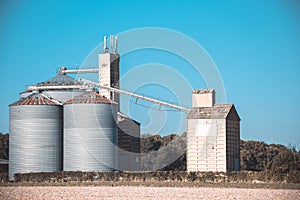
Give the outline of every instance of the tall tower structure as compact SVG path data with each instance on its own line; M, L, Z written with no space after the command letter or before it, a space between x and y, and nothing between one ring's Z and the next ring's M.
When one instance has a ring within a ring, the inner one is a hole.
M104 38L104 52L99 54L99 83L104 85L116 88L120 88L119 79L120 78L119 74L119 70L120 56L117 51L118 45L118 38L113 36L110 36L110 49L108 49L107 44L107 39L105 35ZM120 105L119 107L120 100L119 95L118 93L114 93L106 89L100 88L100 94L111 100L112 100L118 103L118 111L120 111Z
M125 115L120 112L120 97L119 93L113 93L112 91L104 89L100 87L99 93L109 99L114 101L114 102L118 103L118 113L117 117L118 131L118 170L124 171L128 171L139 170L140 135L140 123L132 119ZM99 53L99 83L103 85L108 86L115 88L120 88L120 83L119 81L120 77L119 70L120 56L117 51L118 47L118 38L110 35L110 48L108 48L107 42L107 38L108 37L104 36L104 40L103 53Z
M201 90L194 90L192 96L192 108L187 117L187 171L239 171L240 167L240 118L233 104L215 104L215 93L213 89L203 89Z

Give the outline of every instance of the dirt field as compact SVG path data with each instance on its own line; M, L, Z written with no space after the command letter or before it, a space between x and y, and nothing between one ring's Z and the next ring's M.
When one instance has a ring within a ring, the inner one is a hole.
M179 188L173 187L139 187L133 186L111 187L105 186L99 187L0 187L0 200L9 199L9 200L20 199L56 199L74 199L78 200L85 199L139 199L143 200L154 199L170 199L174 200L193 199L260 199L294 199L292 200L300 199L300 190L263 189L251 189L229 188L187 188L183 187Z

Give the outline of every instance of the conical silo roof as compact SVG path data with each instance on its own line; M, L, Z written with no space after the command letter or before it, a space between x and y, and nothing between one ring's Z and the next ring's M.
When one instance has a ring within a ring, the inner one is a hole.
M73 78L67 75L63 74L59 74L43 82L39 83L38 82L38 86L55 86L72 85L78 85L82 84Z
M9 105L10 106L28 105L62 105L57 102L44 95L44 94L39 93L37 94L33 94L25 98L21 98L20 100Z
M101 95L96 92L86 92L67 101L63 104L85 104L89 103L100 104L116 104L115 102L107 98L106 97Z

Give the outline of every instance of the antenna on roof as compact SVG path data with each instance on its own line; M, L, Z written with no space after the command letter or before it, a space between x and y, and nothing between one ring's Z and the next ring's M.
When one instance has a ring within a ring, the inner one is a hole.
M104 36L104 52L107 53L108 52L107 43L107 38L108 37Z
M118 45L118 36L115 36L115 53L117 53Z
M110 35L110 46L113 53L115 49L114 46L114 36Z

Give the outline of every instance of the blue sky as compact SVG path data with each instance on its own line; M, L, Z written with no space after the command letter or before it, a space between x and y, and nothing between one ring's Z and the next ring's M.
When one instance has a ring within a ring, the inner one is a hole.
M147 27L158 27L170 29L180 32L190 37L200 44L209 54L217 66L223 80L226 91L227 103L234 103L242 119L241 128L241 138L248 140L252 139L270 143L293 144L300 148L300 125L299 121L300 103L300 77L300 5L296 0L249 1L112 1L11 1L0 2L0 70L1 74L0 85L1 92L0 103L0 132L8 132L9 127L8 116L8 105L18 99L18 94L24 90L26 85L30 85L47 79L55 75L55 70L61 65L74 68L75 64L80 65L91 50L101 42L104 35L116 34L131 29ZM188 68L189 64L173 55L163 52L151 50L132 52L121 58L122 75L129 71L136 66L149 63L160 63L177 69L181 66ZM165 99L173 99L172 94L165 88L153 85L144 85L138 92ZM135 105L129 105L134 110L131 116L145 123L149 123L149 117L140 114L147 111L143 111ZM176 117L172 116L161 134L165 134L176 131L178 122ZM192 72L183 75L191 81L191 85L196 88L205 87L203 80L194 78Z

